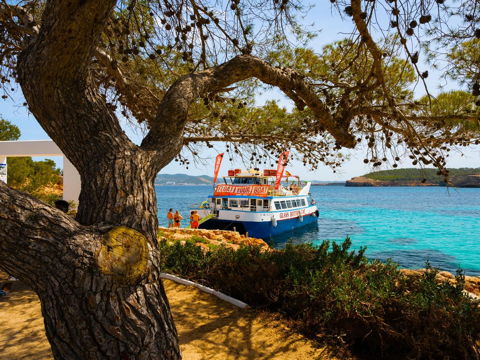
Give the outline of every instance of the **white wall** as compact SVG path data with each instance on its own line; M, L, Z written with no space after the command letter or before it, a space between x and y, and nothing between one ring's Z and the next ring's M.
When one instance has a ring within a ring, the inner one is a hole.
M78 203L78 199L80 194L81 185L80 176L77 170L63 154L56 144L52 141L46 140L41 140L37 141L0 141L0 164L3 158L6 163L6 157L33 156L40 156L44 157L55 156L63 156L63 171L64 175L63 180L63 199L70 201L74 201Z

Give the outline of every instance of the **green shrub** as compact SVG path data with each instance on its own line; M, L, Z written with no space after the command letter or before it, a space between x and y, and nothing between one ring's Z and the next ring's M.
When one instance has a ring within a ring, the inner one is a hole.
M480 311L477 303L473 302L462 293L463 288L462 273L457 276L457 285L440 284L435 281L436 270L430 269L421 277L404 277L394 263L369 262L364 255L365 248L357 252L349 251L351 243L348 238L341 245L324 242L317 248L307 244L297 245L288 244L284 250L264 252L259 247L242 247L238 250L222 247L205 251L190 243L167 245L166 241L161 244L163 270L203 283L248 303L252 306L279 312L296 323L299 329L308 335L313 336L324 333L342 337L359 356L392 359L421 358L479 358L475 343L480 337Z
M202 243L206 244L209 242L206 240L202 237L197 235L193 235L189 240L194 243Z

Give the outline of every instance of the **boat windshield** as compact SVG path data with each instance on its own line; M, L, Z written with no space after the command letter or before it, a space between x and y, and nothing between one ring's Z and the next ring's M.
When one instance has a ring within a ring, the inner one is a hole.
M232 184L239 185L260 185L261 183L261 179L256 177L236 177L232 179Z

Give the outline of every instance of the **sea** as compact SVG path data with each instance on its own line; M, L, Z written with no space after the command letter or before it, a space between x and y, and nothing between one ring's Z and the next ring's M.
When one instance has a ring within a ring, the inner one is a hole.
M348 236L352 241L352 249L357 250L362 247L366 247L366 257L385 261L390 258L404 268L416 269L425 267L427 262L433 267L455 273L460 268L466 275L480 276L480 188L412 187L355 187L333 186L315 186L310 190L320 213L318 224L273 239L273 247L282 248L287 242L320 244L324 240L341 242ZM212 192L212 186L156 186L159 223L165 227L167 223L166 215L170 207L180 211L184 217L182 226L187 226L190 209L205 200Z

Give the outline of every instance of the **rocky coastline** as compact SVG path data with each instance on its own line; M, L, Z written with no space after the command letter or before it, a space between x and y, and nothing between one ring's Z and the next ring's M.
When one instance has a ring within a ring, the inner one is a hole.
M249 245L254 246L259 246L267 251L271 249L269 246L264 240L256 238L249 237L242 235L235 231L217 230L194 229L188 228L171 228L159 227L158 239L168 241L193 241L198 246L205 249L208 249L212 246L224 246L237 249L241 246L245 246Z
M468 276L464 276L464 290L465 294L477 300L480 300L480 277ZM448 282L455 285L456 281L455 276L451 273L447 271L439 271L436 275L436 280L439 282ZM400 272L406 276L411 276L416 277L421 276L428 270L424 269L401 269Z
M266 251L272 250L264 240L245 236L233 231L217 230L192 229L188 228L169 228L159 227L159 241L166 241L170 242L181 241L179 242L193 241L198 246L206 250L213 246L225 246L230 248L237 249L242 246L249 245L261 246ZM480 277L465 276L464 288L467 294L480 301ZM445 271L439 271L436 276L437 281L442 282L449 282L453 284L456 282L455 277L452 273ZM427 269L401 269L400 272L406 276L421 276Z

